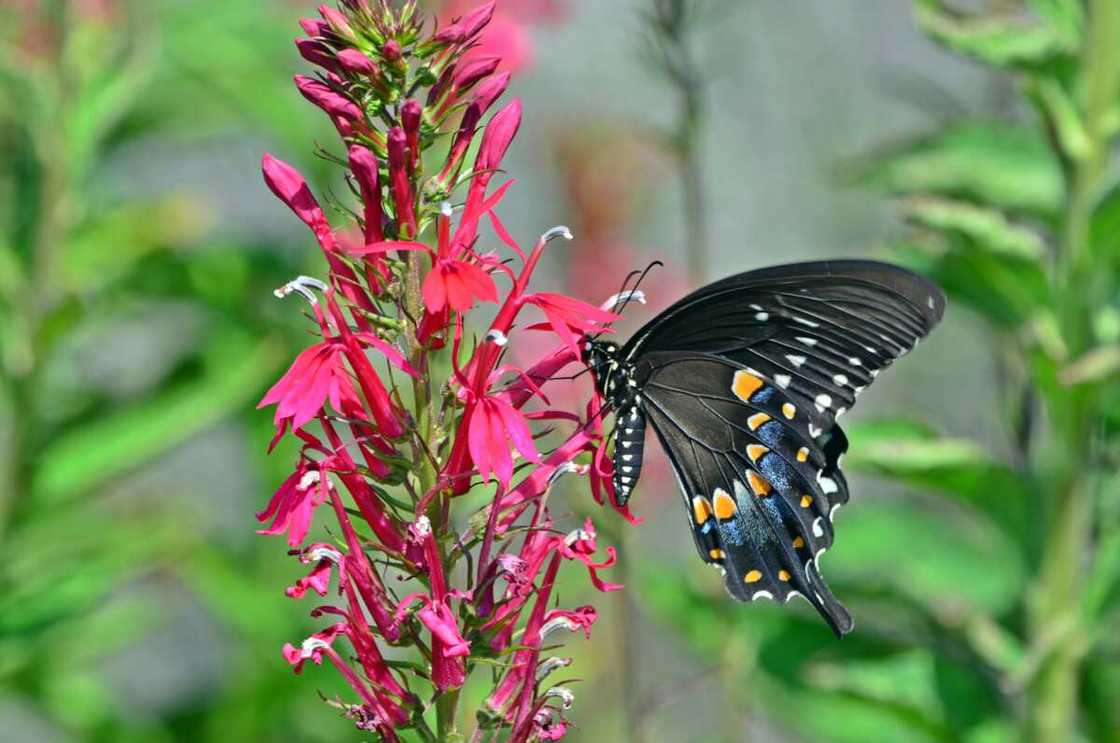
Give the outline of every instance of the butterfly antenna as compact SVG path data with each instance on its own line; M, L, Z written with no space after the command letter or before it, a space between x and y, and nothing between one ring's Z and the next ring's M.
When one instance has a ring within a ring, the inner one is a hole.
M640 274L632 289L627 292L619 306L616 310L616 314L622 314L626 307L638 294L638 290L642 282L652 269L656 267L661 267L665 264L658 260L655 260L650 263Z

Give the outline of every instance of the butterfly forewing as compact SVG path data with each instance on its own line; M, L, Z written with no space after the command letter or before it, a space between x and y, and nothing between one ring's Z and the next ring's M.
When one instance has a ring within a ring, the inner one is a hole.
M923 278L899 268L871 261L833 261L781 266L733 276L703 288L682 299L638 331L622 351L624 357L635 361L645 354L666 350L690 350L718 355L760 371L776 385L808 399L826 421L851 408L858 396L884 368L916 345L938 322L945 306L941 290Z

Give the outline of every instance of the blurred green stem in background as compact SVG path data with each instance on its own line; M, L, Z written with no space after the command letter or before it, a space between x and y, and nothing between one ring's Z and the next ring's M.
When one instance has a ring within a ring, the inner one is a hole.
M1087 550L1094 540L1094 458L1099 455L1098 397L1093 389L1077 386L1052 388L1048 411L1063 440L1066 460L1050 494L1039 580L1029 605L1031 634L1036 651L1049 650L1035 681L1030 708L1030 738L1039 743L1063 743L1077 727L1080 668L1088 648L1083 603L1086 582ZM1095 255L1091 232L1093 213L1105 190L1108 165L1117 130L1117 95L1120 90L1120 4L1113 0L1089 0L1078 78L1075 83L1082 123L1082 147L1064 152L1068 199L1062 242L1054 274L1055 294L1059 302L1062 334L1073 359L1091 351L1093 314L1108 304L1107 285L1096 276L1107 263L1105 255Z
M676 127L666 137L670 151L677 157L681 175L687 268L690 281L697 286L709 278L709 219L705 194L703 155L707 88L712 78L699 63L692 48L692 38L703 12L715 10L710 0L653 0L653 6L647 14L648 40L646 52L655 69L664 76L676 92L678 103Z

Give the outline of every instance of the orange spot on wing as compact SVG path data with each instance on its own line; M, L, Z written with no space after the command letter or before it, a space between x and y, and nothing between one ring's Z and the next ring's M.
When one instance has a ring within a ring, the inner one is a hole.
M798 462L806 462L809 457L809 451L807 447L802 447L797 451L796 457Z
M732 390L736 396L745 402L749 401L752 395L765 385L765 381L752 373L740 370L735 372L732 385Z
M747 470L747 478L751 488L757 496L762 497L769 495L771 491L771 485L759 474L752 470Z
M712 507L708 499L701 496L696 496L693 500L693 511L695 524L699 526L704 524L712 514Z
M807 495L803 495L800 501L801 508L809 508L812 504L812 500L811 496Z
M744 577L744 582L749 583L754 583L759 581L762 577L762 573L758 570L749 570Z
M805 545L804 539L800 536L797 536L792 543L794 548L799 549L803 548Z
M734 499L724 490L717 488L715 492L713 500L714 512L717 518L721 520L727 520L733 517L737 509Z
M721 549L711 549L709 553L710 557L714 560L721 560L725 558L725 552Z
M748 426L752 432L754 431L767 422L772 419L770 416L764 413L756 413L748 418Z
M752 462L757 462L760 457L770 451L768 447L756 444L747 445L747 452L748 456Z
M791 403L783 403L782 410L783 415L787 418L791 420L795 417L796 413L796 407Z
M790 580L791 576L789 572L783 569L784 570L780 570L778 576L781 581L786 582Z

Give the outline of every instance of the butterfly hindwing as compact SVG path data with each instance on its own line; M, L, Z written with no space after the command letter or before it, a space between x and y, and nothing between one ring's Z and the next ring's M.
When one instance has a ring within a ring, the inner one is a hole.
M832 542L831 514L834 505L847 497L844 481L822 474L835 467L823 442L834 440L810 435L806 413L799 411L786 393L755 371L713 355L664 352L646 355L635 370L647 418L660 439L679 478L697 546L703 559L724 569L727 589L738 600L765 598L786 601L798 594L808 599L838 633L851 628L850 615L835 601L819 574L816 559Z

